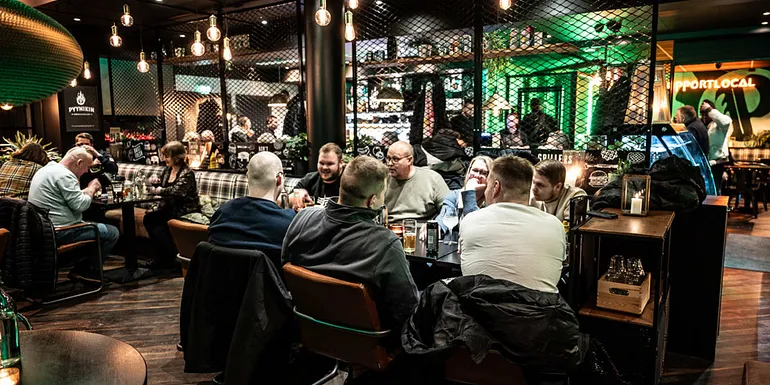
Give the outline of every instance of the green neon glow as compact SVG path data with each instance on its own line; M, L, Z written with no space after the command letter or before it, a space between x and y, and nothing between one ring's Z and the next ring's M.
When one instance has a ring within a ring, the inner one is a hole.
M594 86L589 79L588 90L588 104L587 109L586 130L586 134L589 138L592 134L591 129L592 125L593 107L593 90Z

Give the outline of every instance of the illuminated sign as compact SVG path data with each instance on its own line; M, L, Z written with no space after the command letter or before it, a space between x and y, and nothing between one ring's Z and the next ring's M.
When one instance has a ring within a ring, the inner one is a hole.
M752 88L756 86L752 78L734 78L733 79L713 80L694 80L690 81L686 80L682 81L675 81L675 91L686 91L689 89L709 89L732 88Z

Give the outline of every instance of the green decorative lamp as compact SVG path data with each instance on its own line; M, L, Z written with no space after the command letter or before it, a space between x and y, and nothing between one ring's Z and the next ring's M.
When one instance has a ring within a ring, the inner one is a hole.
M83 67L83 54L79 45L75 39L62 25L43 13L17 0L0 0L0 105L8 107L19 106L45 98L68 86L80 73Z

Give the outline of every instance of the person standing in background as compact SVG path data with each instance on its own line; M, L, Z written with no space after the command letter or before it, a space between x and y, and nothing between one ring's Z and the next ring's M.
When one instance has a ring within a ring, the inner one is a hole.
M729 146L728 141L733 133L733 127L732 118L722 113L717 110L713 101L705 99L700 108L701 118L703 123L707 128L709 143L708 159L717 188L721 190L721 183L723 176L725 163L729 163Z
M694 107L688 105L679 108L676 113L676 120L677 122L685 125L687 129L693 136L706 157L708 156L709 150L709 141L708 132L703 122L699 119L697 117Z

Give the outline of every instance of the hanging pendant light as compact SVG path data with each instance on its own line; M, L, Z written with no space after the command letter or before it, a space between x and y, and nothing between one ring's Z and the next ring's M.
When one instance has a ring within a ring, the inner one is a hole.
M195 33L195 38L194 42L191 47L191 51L193 55L198 56L202 56L205 52L205 47L201 42L201 34L197 29Z
M83 77L86 79L90 79L91 77L90 66L87 60L84 62Z
M222 55L224 60L228 61L232 60L232 52L230 46L230 42L228 37L225 37L223 41L223 53Z
M357 9L359 5L359 0L348 0L348 8L353 9Z
M512 5L512 0L499 0L499 7L503 10L508 10Z
M13 107L13 106L7 103L0 105L0 109L7 111L11 110Z
M77 79L73 79L70 83L70 86L73 87L77 86Z
M149 71L149 65L146 61L145 58L145 54L142 49L140 53L140 60L137 64L137 68L140 73L145 73Z
M344 34L347 41L351 41L355 40L356 36L355 28L354 28L352 20L353 16L352 12L349 10L345 12L345 27Z
M331 19L331 15L326 8L326 0L320 0L319 7L315 14L315 20L318 25L322 26L326 26L330 23Z
M211 15L209 18L209 22L210 26L208 30L207 31L207 36L210 42L211 41L218 41L221 37L221 33L217 25L216 15Z
M495 117L499 117L501 111L506 110L512 110L512 107L505 98L495 91L490 97L482 106L482 110L491 110Z
M121 22L123 26L127 27L131 27L133 24L133 18L130 14L129 8L128 4L124 4L123 9L124 13L121 17Z
M120 47L122 44L122 39L118 34L117 28L115 24L111 27L112 33L112 35L109 40L111 46L114 47Z

